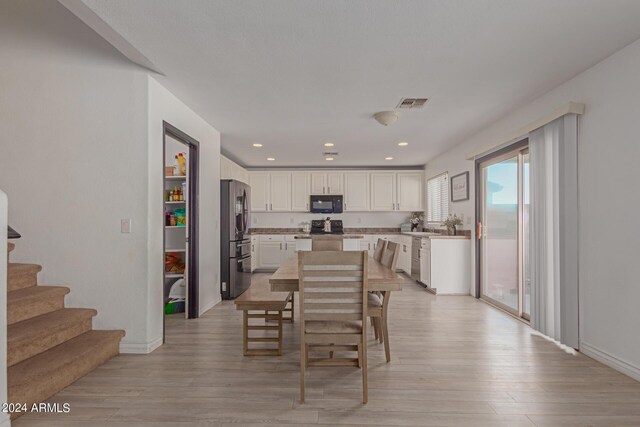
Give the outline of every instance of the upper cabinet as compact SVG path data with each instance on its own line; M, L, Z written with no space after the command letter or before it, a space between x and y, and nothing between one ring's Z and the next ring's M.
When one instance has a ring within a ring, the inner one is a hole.
M325 194L338 195L342 195L344 190L343 179L343 172L311 172L311 194L316 195Z
M344 172L344 211L369 211L369 172Z
M344 195L344 210L353 212L362 211L402 211L406 212L423 210L423 171L332 171L328 172L282 171L257 171L249 173L249 182L251 189L252 211L257 212L309 212L309 195L325 194Z
M309 212L309 200L311 185L310 186L311 178L310 172L291 172L291 211L298 212Z
M371 188L371 202L370 206L372 211L391 211L396 210L396 172L373 172L370 174Z
M398 172L396 178L397 210L402 211L420 211L424 210L423 195L423 172Z
M249 178L249 184L251 188L251 211L256 212L265 212L269 211L269 193L270 189L269 172L251 172Z
M249 184L249 176L248 171L236 163L221 155L220 158L220 179L231 179L239 181L245 183Z
M291 172L270 172L270 190L269 211L280 212L286 212L291 211Z

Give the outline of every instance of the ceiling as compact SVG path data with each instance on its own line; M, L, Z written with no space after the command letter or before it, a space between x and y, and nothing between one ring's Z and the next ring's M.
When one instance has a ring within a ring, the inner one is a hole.
M106 0L61 0L67 7L75 1L90 10L164 74L160 81L222 133L222 152L245 166L332 166L405 166L422 164L521 105L545 93L640 37L640 0L401 0L279 0L261 1L239 0L140 0L121 2ZM430 97L424 109L403 111L395 124L385 128L371 118L376 111L393 110L402 97ZM325 141L335 142L336 160L329 162L322 157ZM402 140L410 143L403 148L396 145ZM260 149L252 147L253 142L264 144Z

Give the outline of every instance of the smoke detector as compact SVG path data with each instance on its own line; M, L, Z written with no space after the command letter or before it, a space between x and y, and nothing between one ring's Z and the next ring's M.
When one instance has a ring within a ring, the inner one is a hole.
M388 126L396 122L399 116L398 115L395 111L382 111L374 114L373 117L376 121L382 125L387 126Z

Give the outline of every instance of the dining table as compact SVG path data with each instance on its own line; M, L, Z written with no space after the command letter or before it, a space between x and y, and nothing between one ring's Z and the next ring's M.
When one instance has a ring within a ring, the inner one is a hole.
M369 256L368 263L368 291L382 292L393 291L402 291L402 285L405 281L402 276L373 258ZM299 292L298 258L297 255L287 257L269 280L270 286L272 292Z

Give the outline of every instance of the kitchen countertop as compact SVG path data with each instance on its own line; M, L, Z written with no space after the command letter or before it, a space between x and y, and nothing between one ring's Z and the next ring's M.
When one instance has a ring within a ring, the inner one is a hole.
M345 234L341 235L312 235L305 233L302 228L252 228L248 234L249 235L271 234L276 235L295 235L295 239L308 239L312 237L325 236L340 236L332 238L351 239L362 239L369 235L405 235L415 237L419 237L435 239L470 239L470 230L461 230L459 231L466 234L451 236L434 232L400 232L399 228L393 228L374 227L370 228L344 228Z
M354 239L361 239L365 237L363 235L351 234L299 234L294 237L296 239L306 239L329 240L333 240Z

